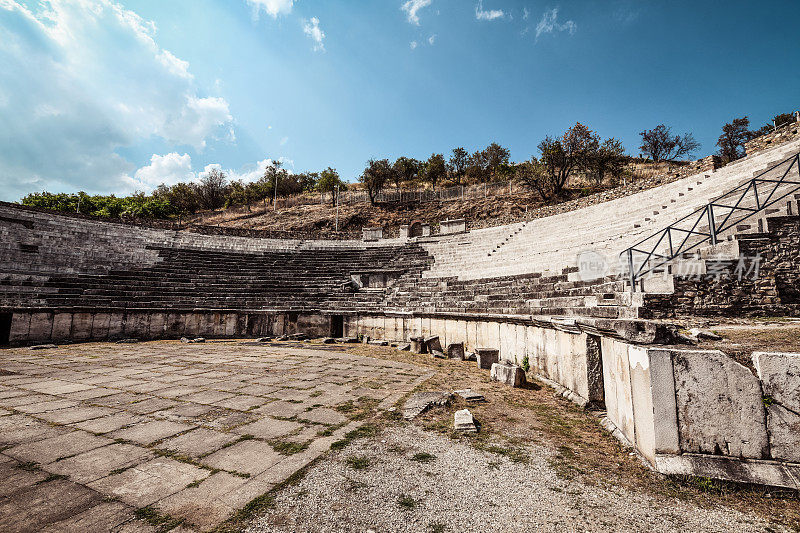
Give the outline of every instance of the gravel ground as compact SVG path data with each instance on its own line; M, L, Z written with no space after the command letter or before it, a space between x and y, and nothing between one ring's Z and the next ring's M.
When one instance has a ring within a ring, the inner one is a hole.
M526 463L513 462L505 456L483 451L410 425L387 430L381 437L356 441L345 449L331 454L314 466L298 484L288 487L277 494L274 509L256 520L248 530L252 533L283 532L398 532L573 531L642 531L655 532L678 531L780 531L764 521L724 507L709 509L672 499L660 499L619 488L604 488L562 478L550 464L554 453L543 447L527 447L531 459ZM413 460L418 452L436 456L426 462Z

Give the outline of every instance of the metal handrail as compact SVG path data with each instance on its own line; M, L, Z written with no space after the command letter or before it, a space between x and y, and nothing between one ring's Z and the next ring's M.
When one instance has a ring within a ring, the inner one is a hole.
M697 209L665 228L641 240L619 254L626 256L628 270L632 291L636 291L636 282L647 274L680 256L708 242L714 245L718 242L717 236L756 214L775 204L782 199L800 190L800 181L791 180L786 178L795 166L800 174L800 151L763 171L756 176L733 189L713 199L706 205ZM788 163L786 169L777 180L762 177ZM755 208L741 205L752 191ZM759 191L760 184L773 184L769 191ZM655 239L655 244L644 249L639 248L644 244ZM734 205L726 205L722 200L736 198ZM644 259L637 264L635 254L644 254ZM778 192L783 185L790 185L789 190ZM657 252L663 243L667 250L662 253ZM680 227L684 222L691 224L691 228ZM706 230L701 224L704 220L709 224ZM695 242L689 239L694 235L700 238ZM745 214L740 217L733 215L737 213ZM729 211L720 215L721 209Z

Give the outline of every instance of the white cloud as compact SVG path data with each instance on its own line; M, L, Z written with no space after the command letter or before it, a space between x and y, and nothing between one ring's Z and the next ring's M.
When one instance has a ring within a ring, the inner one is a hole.
M523 20L528 20L528 19L530 15L530 11L525 7L524 9L523 7Z
M314 51L325 51L324 42L325 34L319 26L319 19L313 16L311 19L303 21L303 30L306 35L314 41Z
M567 31L570 35L574 34L577 28L576 24L572 20L568 20L562 24L558 23L558 9L557 7L550 10L546 10L536 28L536 38L538 39L541 34L546 33L552 33L556 31L562 32Z
M179 182L184 182L193 181L196 177L192 169L191 156L186 153L179 155L176 151L162 156L155 154L152 155L150 164L139 169L135 173L133 182L135 187L140 190L151 190L161 184L173 185Z
M262 10L271 17L276 18L280 15L285 15L290 13L293 6L294 0L247 0L247 3L253 7L255 16L258 16Z
M431 5L432 0L408 0L401 5L401 9L407 13L408 22L413 23L411 24L419 25L420 21L417 12L423 8Z
M410 48L413 50L417 48L418 46L418 42L416 41L411 41L410 44Z
M436 34L432 35L428 38L428 42L431 46L435 44Z
M201 149L212 139L234 139L233 120L226 99L201 95L189 70L189 64L157 45L155 25L111 0L86 0L76 1L42 0L33 10L14 0L0 0L0 85L3 95L0 99L0 124L13 126L0 128L0 198L16 199L29 192L46 189L53 191L78 190L101 193L119 192L134 179L129 176L137 168L118 153L118 149L160 138L174 145Z
M505 14L503 10L484 10L482 0L479 1L475 8L475 15L477 20L484 20L489 21L501 18L503 18Z

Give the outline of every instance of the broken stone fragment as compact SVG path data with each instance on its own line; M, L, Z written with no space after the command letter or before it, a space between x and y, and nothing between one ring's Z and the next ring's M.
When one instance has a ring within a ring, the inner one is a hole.
M471 361L477 361L477 357L475 353L473 352L465 352L464 360Z
M448 344L446 353L447 353L448 358L453 359L464 360L464 343L452 343Z
M283 335L276 338L277 341L285 341L289 340L289 337L285 335Z
M420 337L411 337L410 339L411 347L411 351L415 353L422 354L427 352L425 344L424 338Z
M369 344L371 339L371 337L364 335L361 342L364 344Z
M465 389L463 390L459 390L453 391L467 401L470 402L481 402L485 401L485 397L482 395L469 389Z
M433 358L445 359L448 357L442 351L438 350L432 350L431 353Z
M716 334L711 331L698 328L693 328L688 331L692 338L699 340L706 340L717 341L722 340L722 337Z
M58 348L58 346L54 344L44 344L40 345L36 345L30 346L29 350L41 350Z
M492 348L476 348L476 356L479 368L484 369L491 369L492 364L499 362L499 350Z
M405 403L403 409L403 415L405 419L410 420L421 414L433 406L443 406L449 404L451 398L451 394L446 392L437 392L421 392L411 395Z
M323 338L321 342L324 344L333 344L337 341L335 339L330 337L325 337L327 338Z
M432 353L435 350L441 352L443 351L439 336L431 336L424 339L427 350Z
M506 384L512 387L520 387L526 382L525 374L521 367L512 364L504 363L494 363L491 368L490 378L494 381L498 381Z
M473 416L468 409L463 409L456 412L454 416L454 430L467 433L477 433L478 429Z
M373 341L369 341L370 346L371 345L380 346L387 346L389 345L388 341L382 340L371 340Z
M298 340L298 341L307 339L308 338L306 334L300 333L295 333L288 336L291 340Z
M263 337L256 339L255 343L256 342L261 343L265 343L271 341L272 339L272 337Z
M202 337L198 337L189 341L189 343L205 343L206 341L206 339Z
M408 343L402 343L397 346L397 348L398 350L403 351L410 351L411 347L412 346Z
M140 342L139 339L133 338L127 338L125 339L121 339L117 341L116 340L116 344L131 344Z

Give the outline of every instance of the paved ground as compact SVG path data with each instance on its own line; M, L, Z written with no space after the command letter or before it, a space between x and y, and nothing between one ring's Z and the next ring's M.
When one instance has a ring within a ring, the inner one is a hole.
M344 450L330 454L308 472L301 482L278 493L273 508L250 527L247 533L356 532L434 532L438 533L529 532L720 532L773 532L785 530L762 519L721 506L710 508L673 498L667 501L636 490L590 484L576 478L565 478L554 465L556 453L542 446L528 444L517 451L525 453L526 460L516 462L506 455L486 450L408 424L390 428L379 437L357 441ZM498 448L506 444L499 440L494 443Z
M158 518L184 519L183 529L208 530L329 449L331 444L359 424L353 415L362 407L386 407L421 380L426 370L409 364L321 350L250 345L229 341L187 345L174 342L131 344L85 344L38 351L23 348L0 350L0 531L152 531Z

